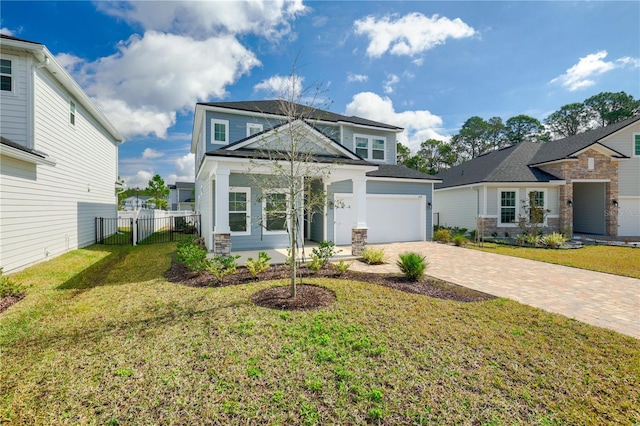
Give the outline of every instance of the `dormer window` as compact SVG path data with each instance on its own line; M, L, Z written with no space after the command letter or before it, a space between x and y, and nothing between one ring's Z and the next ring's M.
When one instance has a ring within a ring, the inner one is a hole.
M13 90L12 60L7 59L0 59L0 91L7 92L12 92Z
M385 157L386 139L382 137L362 135L355 135L355 153L364 159L367 159L377 161L384 161Z
M254 123L247 123L246 130L246 136L249 137L259 133L263 131L263 126L262 124Z

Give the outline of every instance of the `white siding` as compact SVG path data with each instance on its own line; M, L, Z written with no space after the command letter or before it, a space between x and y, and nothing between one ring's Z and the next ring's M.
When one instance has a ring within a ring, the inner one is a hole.
M195 181L195 195L196 200L195 205L195 210L201 214L201 234L205 239L205 243L210 251L213 249L213 241L212 237L213 229L213 224L211 208L211 194L212 196L211 181L209 178L206 177Z
M12 73L14 88L12 93L0 91L0 127L2 136L15 142L28 147L30 147L28 122L29 112L29 92L28 87L30 79L30 61L25 55L14 55L8 52L3 51L1 58L12 60Z
M46 70L38 68L34 85L35 93L35 137L34 148L50 155L56 162L56 166L36 165L9 158L2 157L0 201L0 233L2 240L0 251L0 265L7 272L93 243L95 234L95 217L117 217L115 182L117 178L117 147L106 131L99 126L76 101L76 126L69 125L69 95Z
M636 197L640 196L640 157L633 157L633 137L634 133L640 133L640 122L637 122L632 125L603 140L603 144L631 158L627 160L623 160L619 162L619 178L618 187L620 197Z
M478 192L469 188L459 188L461 189L440 190L434 191L433 200L434 198L433 213L439 213L439 225L450 227L455 227L455 226L472 230L476 229L476 218L478 210ZM480 198L482 198L482 188L480 188Z

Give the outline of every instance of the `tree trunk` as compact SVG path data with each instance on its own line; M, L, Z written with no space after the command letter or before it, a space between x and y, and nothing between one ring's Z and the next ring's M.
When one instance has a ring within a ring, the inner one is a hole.
M290 243L291 251L291 275L290 294L291 298L296 298L297 294L296 282L297 276L296 266L297 246L296 236L295 219L295 214L290 215L290 229L291 245Z

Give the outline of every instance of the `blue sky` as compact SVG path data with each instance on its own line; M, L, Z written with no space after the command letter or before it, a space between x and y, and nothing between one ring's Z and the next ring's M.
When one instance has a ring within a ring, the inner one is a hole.
M0 27L3 33L45 44L117 127L127 141L120 148L119 172L130 187L145 186L152 175L159 172L167 182L193 180L194 164L189 148L195 102L273 99L273 89L285 83L296 57L297 74L303 79L303 89L322 83L333 112L355 115L404 127L399 140L416 150L423 139L450 137L471 116L508 118L522 113L541 119L566 104L581 101L602 91L624 91L640 99L640 2L489 2L477 1L339 2L265 1L239 2L120 2L98 1L35 2L2 0Z

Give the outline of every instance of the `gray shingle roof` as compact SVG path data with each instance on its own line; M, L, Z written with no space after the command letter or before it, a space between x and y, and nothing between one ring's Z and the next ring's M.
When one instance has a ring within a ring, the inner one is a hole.
M403 128L354 116L347 116L286 101L276 100L264 100L262 101L248 101L226 102L204 103L197 103L200 105L246 111L265 114L279 115L283 116L283 102L293 107L292 109L298 114L310 119L331 122L343 122L374 127L396 131L401 131Z
M0 136L0 143L5 145L25 152L39 157L45 159L43 158L47 158L47 154L43 153L43 152L28 148L2 136Z
M442 183L436 184L434 188L438 189L486 182L547 182L558 178L537 168L527 166L543 144L528 142L521 143L482 155L476 158L437 174L436 178L442 179Z
M366 173L367 176L372 177L385 177L392 178L415 179L434 180L438 179L435 177L407 167L403 165L379 165L378 170Z
M285 154L280 155L275 151L266 152L262 150L248 149L242 149L230 150L223 148L211 151L209 151L204 155L214 157L218 156L221 157L246 158L251 159L270 159L274 160L279 159L287 159ZM321 163L333 163L359 165L366 165L371 166L372 164L364 160L352 159L340 156L318 155L313 155L313 161Z
M543 144L538 152L532 159L529 164L539 164L569 158L577 152L585 148L598 142L608 136L640 120L640 115L605 127L598 128L569 137L549 142ZM625 158L624 154L619 154L620 158Z

